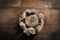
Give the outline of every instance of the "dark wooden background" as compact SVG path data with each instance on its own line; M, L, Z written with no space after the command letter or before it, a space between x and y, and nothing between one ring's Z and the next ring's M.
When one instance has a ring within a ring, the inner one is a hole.
M60 40L60 0L0 0L0 40ZM36 9L40 11L40 12L44 14L45 18L44 20L45 22L44 27L41 32L36 35L32 35L27 37L25 34L23 34L21 29L18 24L18 20L19 16L27 9Z

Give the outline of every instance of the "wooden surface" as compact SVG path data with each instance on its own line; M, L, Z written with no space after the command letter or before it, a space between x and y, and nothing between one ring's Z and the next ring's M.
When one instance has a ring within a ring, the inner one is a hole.
M18 38L20 40L23 38L23 40L28 39L29 38L30 40L60 40L60 0L0 0L0 37L2 40L5 40L6 39L6 40L17 40ZM23 37L23 36L20 36L24 34L22 34L18 24L18 19L20 15L21 15L26 9L38 9L40 12L43 13L45 17L44 21L45 20L45 24L44 27L40 33L38 33L36 36L32 36L32 37L30 36L31 38L28 37L25 37L25 36ZM24 37L25 37L25 38ZM33 38L34 37L34 38Z

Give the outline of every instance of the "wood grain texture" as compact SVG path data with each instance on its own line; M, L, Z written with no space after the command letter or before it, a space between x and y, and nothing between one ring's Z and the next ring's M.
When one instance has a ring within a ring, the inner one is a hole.
M60 20L59 22L60 18L60 1L58 0L0 0L0 37L2 40L6 40L4 39L9 40L15 40L20 39L18 40L23 40L27 39L28 40L28 39L33 40L60 40ZM18 22L18 20L19 16L27 9L37 9L42 13L43 13L45 17L44 21L45 19L45 23L44 27L41 32L34 36L31 36L27 37L23 34L22 33L19 27ZM22 35L22 36L21 37L21 35ZM31 38L30 39L30 37L31 37Z

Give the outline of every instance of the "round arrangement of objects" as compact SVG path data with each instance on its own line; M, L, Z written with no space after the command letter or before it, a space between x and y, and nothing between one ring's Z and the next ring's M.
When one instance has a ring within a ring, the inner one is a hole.
M19 24L21 28L22 28L24 33L28 35L33 34L33 35L36 34L36 33L41 31L44 25L44 15L37 10L33 9L31 10L29 9L24 12L23 13L19 18Z

